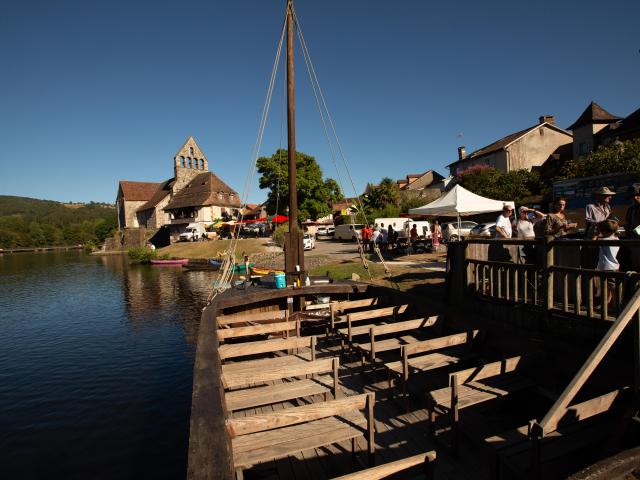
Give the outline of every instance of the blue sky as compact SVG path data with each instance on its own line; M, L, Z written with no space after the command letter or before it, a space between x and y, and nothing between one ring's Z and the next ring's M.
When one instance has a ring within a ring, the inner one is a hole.
M172 157L188 136L193 134L208 157L210 169L240 192L248 167L282 19L284 0L186 1L151 1L25 0L0 6L0 59L4 68L0 80L0 193L66 201L114 201L118 179L157 181L172 177ZM533 125L541 114L555 114L561 127L571 124L592 99L616 115L625 116L640 106L640 35L636 24L640 15L640 1L460 1L438 2L423 0L296 0L296 8L358 189L383 177L399 178L432 168L444 174L462 144L469 152L512 132ZM297 90L298 149L316 157L327 176L335 176L298 49ZM277 88L262 152L270 155L280 144L281 82ZM265 199L256 182L249 197L250 203Z

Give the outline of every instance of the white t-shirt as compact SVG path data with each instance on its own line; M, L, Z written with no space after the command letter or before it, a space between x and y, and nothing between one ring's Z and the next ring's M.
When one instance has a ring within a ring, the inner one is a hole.
M616 257L618 253L620 247L616 246L599 246L599 260L597 268L598 270L607 271L619 271L619 263ZM605 240L617 240L618 236L612 235L610 237L602 238Z
M372 234L372 241L377 244L380 234L379 230L374 230Z
M519 219L516 224L517 228L517 234L518 238L534 238L535 234L533 224L530 220L525 220Z
M501 214L496 221L496 227L499 227L503 229L506 235L505 239L506 238L512 238L512 227L511 223L510 218L505 216ZM496 231L496 238L502 238L502 235Z

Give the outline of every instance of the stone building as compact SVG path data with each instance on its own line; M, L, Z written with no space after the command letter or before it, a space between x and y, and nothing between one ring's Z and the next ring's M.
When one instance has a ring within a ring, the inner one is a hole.
M396 182L400 191L405 191L410 192L418 196L431 193L439 193L445 190L444 177L433 170L429 170L419 174L408 174L405 179L401 179Z
M467 155L464 147L458 147L458 160L448 165L451 175L456 175L476 166L495 168L504 172L523 169L530 170L535 167L539 167L554 156L566 145L571 144L573 139L572 134L556 125L554 116L541 116L537 124L525 129L506 136Z
M188 223L199 222L208 224L217 219L224 218L236 218L240 208L240 199L237 193L210 170L208 160L193 137L189 137L173 158L174 176L166 181L157 183L148 182L120 181L116 201L120 229L144 227L154 229L168 227L172 236L178 234Z
M573 141L572 158L577 159L582 156L586 156L597 147L596 138L596 134L610 125L620 121L620 117L613 115L596 103L592 101L585 110L573 124L567 128L573 132Z

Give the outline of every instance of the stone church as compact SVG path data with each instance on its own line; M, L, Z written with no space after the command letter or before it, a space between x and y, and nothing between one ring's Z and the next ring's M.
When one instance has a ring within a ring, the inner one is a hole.
M200 222L208 225L216 219L230 219L238 216L241 205L239 195L216 175L209 171L208 160L191 135L173 158L174 177L159 183L120 180L117 195L116 204L120 229L142 228L155 229L168 227L172 236L176 235L190 223Z

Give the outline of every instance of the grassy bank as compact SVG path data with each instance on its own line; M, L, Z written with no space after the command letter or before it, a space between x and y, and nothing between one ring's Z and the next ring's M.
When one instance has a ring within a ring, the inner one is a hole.
M158 257L167 255L171 258L187 258L200 259L217 258L230 248L231 240L213 240L215 241L195 242L179 242L157 250ZM268 239L243 239L238 241L236 253L236 258L241 259L243 254L251 255L268 251L271 249L267 245Z
M430 271L416 265L392 265L390 275L386 274L382 265L378 263L369 263L369 270L371 274L371 278L361 262L342 262L322 265L311 270L311 275L327 275L336 280L351 279L353 273L359 275L361 281L368 282L396 289L414 295L423 299L427 297L439 299L444 295L445 281L445 273Z

